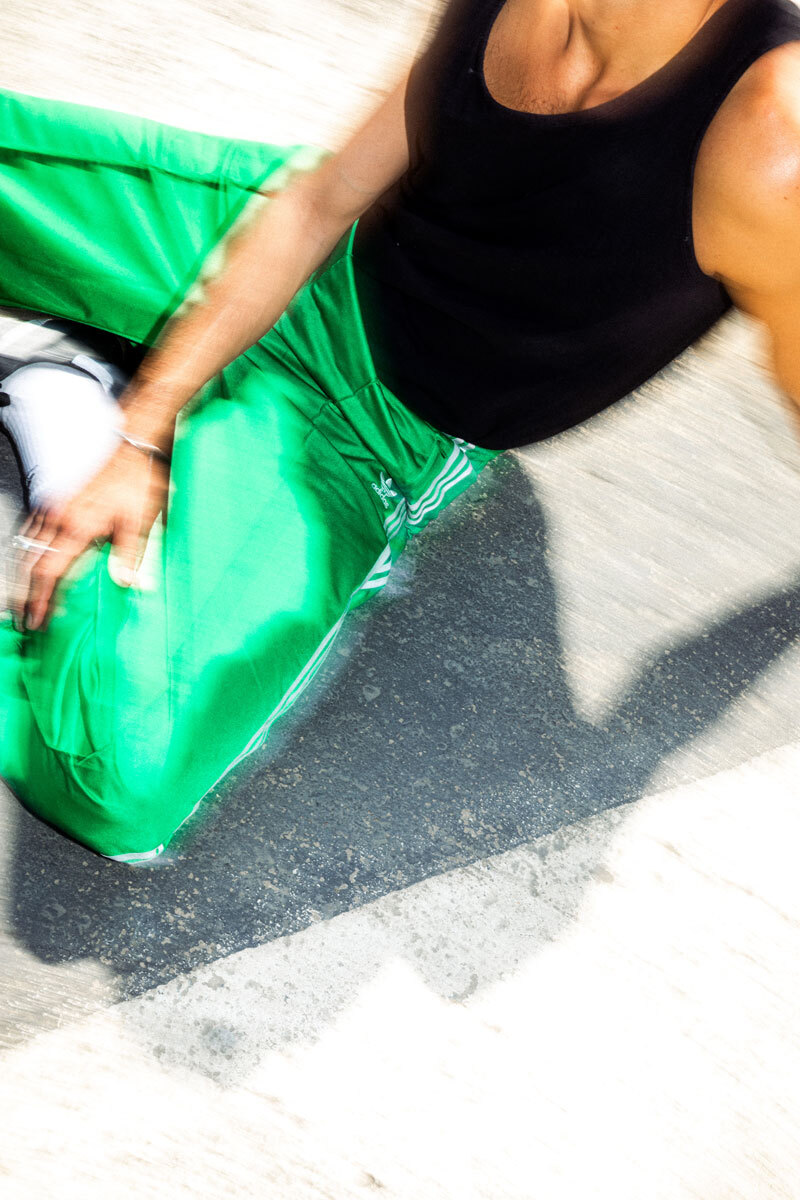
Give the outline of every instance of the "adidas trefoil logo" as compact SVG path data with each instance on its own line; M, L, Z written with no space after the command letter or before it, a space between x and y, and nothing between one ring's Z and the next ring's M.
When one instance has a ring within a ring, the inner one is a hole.
M372 483L372 489L376 492L385 508L390 507L389 498L397 498L398 492L394 489L392 477L386 477L383 471L381 471L380 480L380 484Z

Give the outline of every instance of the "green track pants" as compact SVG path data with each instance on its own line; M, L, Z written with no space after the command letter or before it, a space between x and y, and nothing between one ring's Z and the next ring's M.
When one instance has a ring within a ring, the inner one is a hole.
M227 367L180 417L174 452L168 522L154 530L148 552L149 586L121 589L108 571L108 548L87 552L60 598L47 631L18 634L5 617L0 625L0 773L29 809L70 836L106 856L132 862L157 855L211 787L264 741L271 727L313 678L349 610L382 588L406 542L470 484L494 454L439 432L409 411L377 378L361 320L351 258L353 227L266 337ZM189 289L200 265L260 186L280 187L288 169L313 163L313 150L229 142L95 110L0 93L0 303L51 311L148 342Z

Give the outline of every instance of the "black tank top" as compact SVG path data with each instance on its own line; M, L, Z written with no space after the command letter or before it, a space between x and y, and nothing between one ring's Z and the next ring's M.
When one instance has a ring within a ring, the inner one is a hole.
M377 374L408 406L441 430L488 448L503 449L548 437L598 412L649 378L714 323L731 304L724 287L701 271L694 254L691 223L693 170L701 139L729 90L762 53L800 37L800 13L790 0L726 0L675 58L626 94L593 108L558 115L539 115L506 108L489 94L482 71L483 52L503 0L452 0L432 42L411 73L406 114L411 150L409 169L360 218L352 247L356 282Z

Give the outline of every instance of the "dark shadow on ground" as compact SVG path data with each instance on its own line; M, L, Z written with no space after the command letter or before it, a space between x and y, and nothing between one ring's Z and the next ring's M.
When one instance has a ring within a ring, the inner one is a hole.
M564 673L558 629L558 600L546 562L547 530L543 513L517 460L501 458L409 551L413 587L402 564L392 594L357 612L323 675L255 763L251 760L228 779L178 849L151 867L128 868L104 861L57 835L20 810L16 843L11 855L11 932L30 952L50 963L91 956L115 971L122 996L130 996L234 951L258 945L426 878L499 852L640 796L664 757L700 735L792 644L800 629L800 587L788 589L728 618L650 663L604 725L590 725L576 713Z

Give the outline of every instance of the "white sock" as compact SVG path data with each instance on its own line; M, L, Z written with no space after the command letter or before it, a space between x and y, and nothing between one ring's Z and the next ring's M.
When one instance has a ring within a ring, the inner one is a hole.
M20 368L1 381L0 388L9 402L0 407L0 422L14 442L23 468L31 508L73 495L101 467L119 443L114 431L120 423L120 410L112 392L121 392L125 379L117 368L78 354L73 360L75 366L37 361Z

